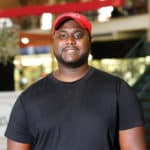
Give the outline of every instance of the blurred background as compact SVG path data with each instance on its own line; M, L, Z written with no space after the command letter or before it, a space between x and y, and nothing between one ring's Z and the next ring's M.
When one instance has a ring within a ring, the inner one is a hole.
M4 111L0 115L0 139L3 139L3 131L4 131L8 121L10 110L16 98L20 92L38 80L44 77L51 72L57 69L57 62L52 52L51 39L50 35L52 23L56 16L63 12L72 11L80 12L88 17L92 24L92 47L89 59L89 64L94 67L105 71L124 79L135 91L144 111L146 133L146 137L150 148L150 0L1 0L0 3L0 109ZM4 144L0 144L0 149L5 150L5 140L0 140Z

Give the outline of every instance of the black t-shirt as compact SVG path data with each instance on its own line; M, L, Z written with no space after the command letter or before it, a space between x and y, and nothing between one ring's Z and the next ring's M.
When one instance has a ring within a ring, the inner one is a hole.
M8 125L5 135L9 138L18 142L29 143L32 145L32 150L119 150L118 135L118 131L131 128L138 126L143 125L143 115L141 111L141 108L131 88L122 80L118 78L101 71L91 68L91 70L81 79L77 81L68 83L56 80L51 74L32 85L19 96L13 108Z

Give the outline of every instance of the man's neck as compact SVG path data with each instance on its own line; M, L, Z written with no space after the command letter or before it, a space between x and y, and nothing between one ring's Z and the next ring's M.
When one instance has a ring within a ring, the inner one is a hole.
M91 67L87 64L88 65L84 65L76 68L72 68L61 66L59 66L59 69L53 73L54 77L59 80L65 82L71 82L76 81L80 79L84 76L86 75L90 68Z

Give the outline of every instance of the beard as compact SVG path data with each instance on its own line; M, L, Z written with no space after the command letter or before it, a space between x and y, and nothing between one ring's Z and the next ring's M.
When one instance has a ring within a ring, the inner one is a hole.
M57 59L58 63L70 68L76 68L81 66L89 62L88 61L89 52L86 53L79 58L78 60L72 61L67 61L64 59L63 58L61 55L57 56L59 55L55 55L56 59Z

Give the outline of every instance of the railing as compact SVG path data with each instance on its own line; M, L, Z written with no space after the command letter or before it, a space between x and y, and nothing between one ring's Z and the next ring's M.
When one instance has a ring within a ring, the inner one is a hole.
M145 35L139 39L135 44L134 46L133 44L133 46L125 56L125 58L134 57L146 56L146 53L147 43Z

